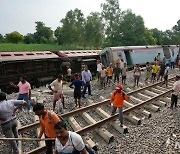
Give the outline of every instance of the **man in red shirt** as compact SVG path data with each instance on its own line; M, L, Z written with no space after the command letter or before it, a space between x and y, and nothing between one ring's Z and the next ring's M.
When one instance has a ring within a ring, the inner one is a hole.
M123 86L120 84L119 84L116 86L116 90L114 90L110 98L110 102L113 102L113 106L111 115L113 115L116 111L117 107L119 111L119 117L121 124L120 126L123 127L123 108L124 100L128 101L128 97L127 96L122 90L123 90Z

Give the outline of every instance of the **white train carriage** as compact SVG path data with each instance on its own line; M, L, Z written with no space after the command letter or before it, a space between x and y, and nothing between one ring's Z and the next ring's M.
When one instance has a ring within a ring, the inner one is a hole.
M128 67L130 67L136 64L144 65L146 62L150 62L150 63L154 61L155 55L156 57L159 52L160 54L161 60L165 55L166 59L170 59L170 56L173 55L176 57L179 52L179 46L171 45L173 46L132 46L114 47L108 47L104 48L100 54L100 56L102 63L107 67L111 62L113 65L115 64L117 60L119 55L121 55L122 59L127 63Z

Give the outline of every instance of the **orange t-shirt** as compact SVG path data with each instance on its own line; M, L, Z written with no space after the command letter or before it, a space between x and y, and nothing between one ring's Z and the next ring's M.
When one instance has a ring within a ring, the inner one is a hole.
M39 118L40 122L40 130L39 137L41 137L45 131L46 136L51 138L55 138L56 136L56 134L54 128L55 123L58 123L60 120L57 114L53 112L51 114L52 119L53 120L49 119L48 112L51 112L47 110L46 113L45 117L43 119L41 115Z
M128 98L126 94L125 94L123 99L123 96L122 92L120 93L119 93L115 90L114 90L110 98L110 102L113 102L113 106L119 108L123 106L124 102L125 99L127 102Z
M112 67L108 67L107 70L107 76L112 76L113 74L113 68Z

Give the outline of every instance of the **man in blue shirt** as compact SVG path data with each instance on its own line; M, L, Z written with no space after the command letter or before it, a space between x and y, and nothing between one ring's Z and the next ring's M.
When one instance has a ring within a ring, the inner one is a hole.
M90 82L92 79L92 75L90 71L88 70L88 66L85 66L85 68L83 72L82 73L82 80L84 83L84 89L82 93L82 97L85 98L85 94L88 87L88 94L91 95L91 87Z
M83 85L83 81L79 79L79 75L77 74L74 75L75 79L70 85L70 86L68 87L73 88L72 86L74 85L75 89L74 87L74 95L76 107L77 107L78 104L79 108L81 107L80 103L81 95L81 88Z
M2 92L0 92L0 125L2 129L3 134L7 137L5 138L18 138L17 122L16 118L15 113L18 108L23 105L26 105L26 102L22 100L6 100L6 94ZM15 140L10 140L9 142L11 147L13 151L13 154L19 154L17 144Z

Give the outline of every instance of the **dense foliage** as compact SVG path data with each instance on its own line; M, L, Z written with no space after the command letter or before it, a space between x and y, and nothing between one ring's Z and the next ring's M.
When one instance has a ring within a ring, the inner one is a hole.
M15 31L4 36L0 34L0 43L10 43L41 44L56 44L60 45L69 46L77 48L99 49L108 46L117 46L140 45L159 45L180 44L180 20L173 26L171 30L161 31L156 28L152 29L145 27L143 18L133 13L132 10L128 10L122 11L119 6L119 0L106 0L101 6L102 11L100 13L96 12L91 12L90 15L85 18L81 10L77 9L68 11L63 19L60 20L62 26L58 26L54 32L50 27L46 27L44 23L40 21L35 22L36 26L36 30L34 34L29 33L24 36L19 33Z

